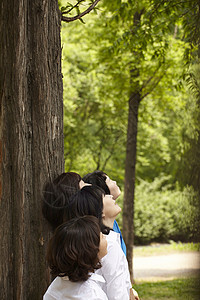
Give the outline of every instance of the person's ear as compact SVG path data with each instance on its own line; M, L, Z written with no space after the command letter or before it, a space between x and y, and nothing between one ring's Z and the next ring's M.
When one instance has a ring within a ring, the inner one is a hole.
M104 220L105 216L105 215L102 211L102 217Z

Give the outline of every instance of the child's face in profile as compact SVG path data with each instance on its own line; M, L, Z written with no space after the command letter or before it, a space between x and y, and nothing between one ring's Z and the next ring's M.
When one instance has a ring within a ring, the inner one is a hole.
M107 241L105 235L100 232L100 240L99 249L98 258L100 259L104 257L107 253Z
M114 200L116 200L119 196L121 192L120 189L117 184L116 181L111 180L107 175L106 177L106 181L105 181L110 191L111 196L112 195Z
M121 212L121 208L118 205L114 199L115 198L111 195L104 195L103 198L103 212L102 212L105 219L111 219L116 218L117 215Z

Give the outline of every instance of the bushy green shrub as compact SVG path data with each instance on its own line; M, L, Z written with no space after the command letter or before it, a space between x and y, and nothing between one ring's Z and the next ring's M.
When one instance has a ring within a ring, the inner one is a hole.
M171 186L166 184L170 178L166 177L156 178L152 183L140 180L136 188L135 201L134 223L135 229L135 244L146 244L155 241L162 242L166 242L170 240L179 241L194 241L199 240L200 236L199 223L200 216L199 209L199 201L191 187L187 187L181 192L177 186L174 190Z

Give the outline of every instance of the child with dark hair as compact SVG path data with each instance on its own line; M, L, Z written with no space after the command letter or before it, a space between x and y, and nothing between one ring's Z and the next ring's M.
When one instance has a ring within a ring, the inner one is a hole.
M102 171L96 170L95 172L89 173L83 177L83 181L90 184L95 185L102 188L106 194L110 194L112 195L114 200L115 200L119 197L121 193L120 189L117 184L116 181L111 180L108 176L107 174ZM120 229L116 220L115 219L113 226L113 230L116 232L120 234L120 237L121 247L126 256L126 246L121 233Z
M109 300L101 287L105 281L102 276L93 272L101 267L100 259L106 255L107 251L107 242L104 236L101 232L98 220L93 216L84 216L82 217L75 218L59 226L56 230L48 245L47 258L48 263L51 269L51 273L55 276L57 276L51 284L43 297L44 300L68 299L73 300L73 299L80 300Z
M79 174L74 172L68 172L61 174L52 181L48 182L45 186L43 192L43 196L42 211L45 218L48 221L54 231L60 225L66 220L70 219L66 214L70 211L64 208L68 206L70 198L80 190L84 186L89 184L84 183Z

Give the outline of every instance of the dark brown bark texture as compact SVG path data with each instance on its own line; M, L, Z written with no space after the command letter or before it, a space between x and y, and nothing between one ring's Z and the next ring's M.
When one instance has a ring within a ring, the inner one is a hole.
M0 6L0 130L0 182L1 186L0 213L0 299L5 300L11 299L24 300L41 299L49 283L49 274L45 259L45 250L48 237L48 228L42 216L41 209L41 198L43 184L48 178L52 178L64 170L62 84L61 63L60 24L61 18L56 0L49 1L45 0L2 0Z
M137 144L137 138L138 116L138 112L140 100L140 93L136 92L133 92L130 97L129 102L129 111L128 120L127 139L126 154L125 173L125 182L124 193L123 216L123 235L127 248L127 257L131 279L133 282L133 266L132 259L134 239L134 226L133 222L134 216L134 200L135 178L136 152Z

